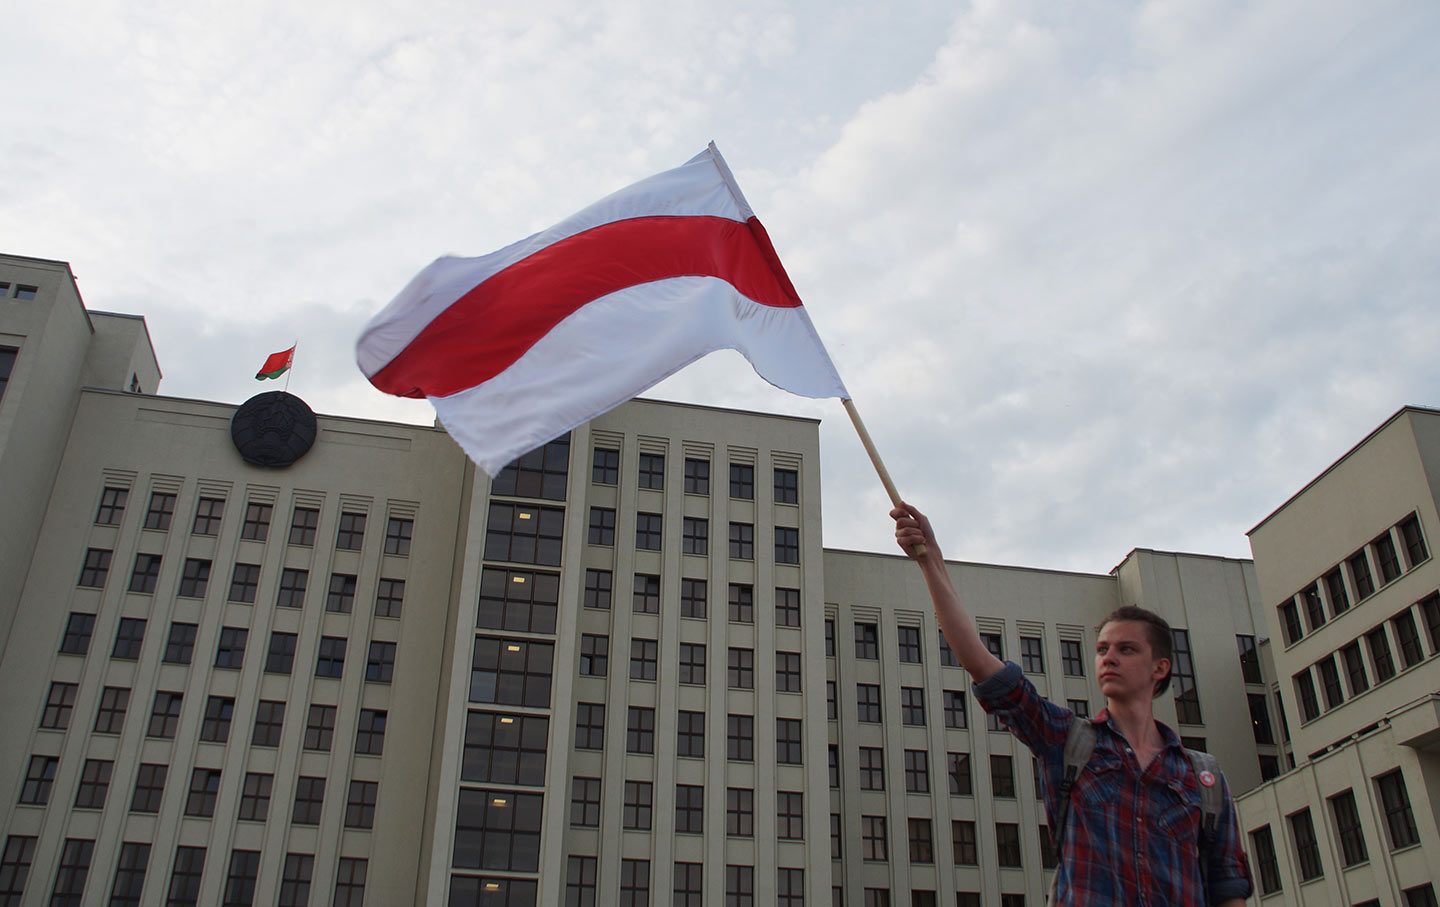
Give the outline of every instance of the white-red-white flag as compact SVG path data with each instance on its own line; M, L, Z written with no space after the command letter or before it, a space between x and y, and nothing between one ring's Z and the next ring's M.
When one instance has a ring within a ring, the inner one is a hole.
M772 246L714 144L684 165L624 188L549 229L479 258L443 257L428 266L367 324L356 343L359 368L378 389L393 395L430 398L443 425L477 465L491 476L516 457L611 409L712 351L729 348L744 354L760 377L785 390L806 397L849 397Z

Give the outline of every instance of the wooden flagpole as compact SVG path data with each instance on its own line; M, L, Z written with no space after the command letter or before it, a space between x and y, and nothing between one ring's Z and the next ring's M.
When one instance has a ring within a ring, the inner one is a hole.
M843 398L842 403L853 424L868 455L894 507L900 506L902 500L872 440L851 399ZM923 543L916 546L915 555L917 559L926 556L927 550Z

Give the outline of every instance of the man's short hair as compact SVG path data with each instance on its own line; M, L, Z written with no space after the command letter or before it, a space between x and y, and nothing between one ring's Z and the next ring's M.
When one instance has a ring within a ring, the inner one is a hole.
M1121 621L1131 621L1143 624L1152 650L1152 656L1157 659L1165 659L1172 664L1165 676L1156 682L1152 698L1158 697L1168 689L1173 671L1173 636L1171 628L1166 620L1154 612L1135 605L1127 605L1110 612L1097 628L1097 632L1110 622Z

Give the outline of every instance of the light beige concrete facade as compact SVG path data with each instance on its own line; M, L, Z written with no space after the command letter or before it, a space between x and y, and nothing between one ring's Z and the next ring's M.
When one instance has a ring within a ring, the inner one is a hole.
M315 447L287 469L246 466L229 438L234 405L156 396L159 374L140 319L85 313L65 264L0 256L0 280L40 288L0 310L0 345L19 350L0 405L0 499L7 503L0 672L0 904L94 903L134 890L136 901L271 904L589 904L656 903L854 904L1042 903L1046 884L1042 814L1026 752L977 709L962 669L947 663L920 574L903 556L823 549L818 424L811 420L640 400L598 418L488 481L439 429L320 415ZM1216 751L1239 792L1284 764L1274 668L1263 654L1268 593L1248 561L1136 549L1109 575L953 562L951 570L981 629L1053 699L1097 711L1092 658L1096 624L1114 607L1135 602L1160 611L1189 641L1188 701L1164 697L1156 713L1190 741ZM1240 640L1256 643L1257 663L1243 669ZM1252 719L1258 694L1267 739Z
M1440 477L1440 412L1406 406L1251 531L1250 538L1266 612L1273 629L1270 646L1278 694L1291 721L1296 769L1239 800L1263 903L1434 904L1435 867L1440 864L1440 658L1440 570L1432 554L1437 525L1437 481Z

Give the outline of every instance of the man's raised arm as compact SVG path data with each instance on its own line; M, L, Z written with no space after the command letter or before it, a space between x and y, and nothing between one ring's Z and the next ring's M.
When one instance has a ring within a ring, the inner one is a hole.
M1002 669L1005 665L986 648L970 616L963 606L951 580L928 518L911 505L903 502L889 513L896 522L896 539L902 550L919 564L926 581L941 630L960 663L976 682L984 681ZM923 557L915 558L915 549L922 544L928 549Z

